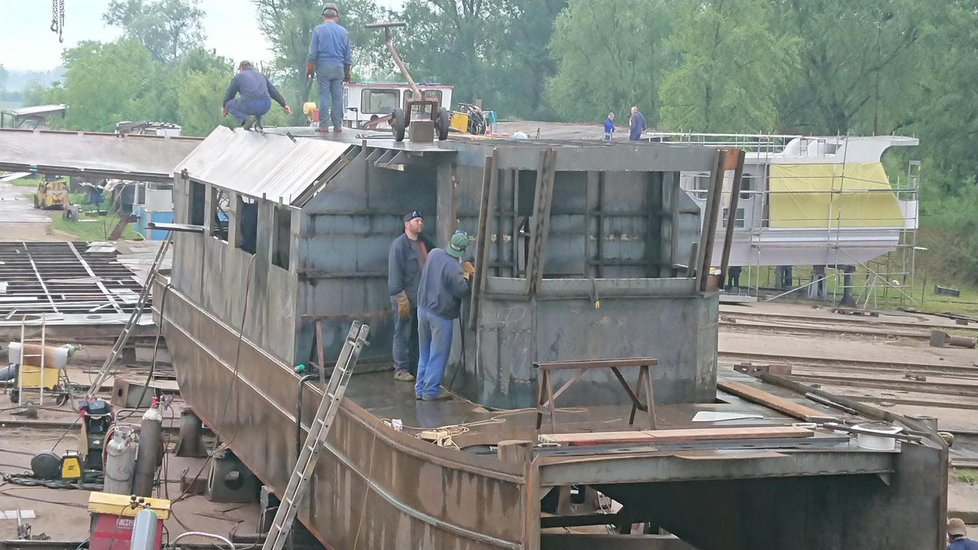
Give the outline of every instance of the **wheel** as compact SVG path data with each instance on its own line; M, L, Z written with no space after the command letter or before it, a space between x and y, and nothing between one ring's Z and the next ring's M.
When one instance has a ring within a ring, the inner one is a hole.
M468 130L470 134L477 135L485 135L487 127L484 116L481 112L473 111L469 113L469 119Z
M405 114L403 110L399 108L395 108L391 114L391 122L390 124L393 130L394 136L394 140L397 142L402 142L405 136L406 125Z
M38 207L39 209L39 204L36 194L33 198L33 208L37 209Z
M19 400L19 394L18 390L15 390L11 389L10 391L9 389L7 394L9 399L12 403L17 403Z
M441 107L435 121L435 126L438 131L438 138L441 142L448 138L451 122L451 113L447 108Z

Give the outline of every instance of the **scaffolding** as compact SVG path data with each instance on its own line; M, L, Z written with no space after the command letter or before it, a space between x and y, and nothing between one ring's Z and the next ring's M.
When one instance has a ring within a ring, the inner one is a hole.
M900 174L885 188L879 188L879 183L851 174L852 162L848 157L852 136L819 137L771 134L650 133L648 141L684 143L710 147L735 147L748 152L748 163L764 166L764 188L742 191L740 197L760 198L761 217L748 220L737 212L735 238L746 236L751 260L741 265L741 284L734 292L770 301L788 297L831 298L833 302L865 308L902 307L913 305L919 214L920 161L909 160L905 174ZM762 250L771 246L776 237L770 212L772 198L797 194L807 199L824 194L827 205L825 218L796 219L780 217L775 222L808 231L812 241L824 243L829 253L826 264L812 266L810 270L769 264L762 260ZM827 190L781 191L773 190L771 168L773 159L818 164L834 158L841 171L833 172ZM857 226L844 216L842 205L860 200L872 200L871 194L893 194L900 209L900 217L859 217ZM845 240L862 229L865 233L875 228L898 233L896 245L886 245L879 242L862 244ZM873 248L893 248L889 251L870 259L857 258ZM687 190L698 201L699 195L695 182ZM724 215L718 232L723 232L728 216Z

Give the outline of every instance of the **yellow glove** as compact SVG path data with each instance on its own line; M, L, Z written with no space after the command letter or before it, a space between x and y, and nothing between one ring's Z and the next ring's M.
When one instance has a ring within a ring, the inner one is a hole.
M398 306L398 314L401 319L406 319L410 317L411 307L409 299L405 291L402 291L394 296Z
M474 265L471 262L467 261L462 264L462 265L466 280L467 278L468 280L475 271Z

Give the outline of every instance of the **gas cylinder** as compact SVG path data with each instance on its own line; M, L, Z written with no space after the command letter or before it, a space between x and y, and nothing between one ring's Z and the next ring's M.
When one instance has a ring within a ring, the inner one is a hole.
M161 444L162 430L162 414L159 409L160 405L158 398L154 397L151 406L144 414L140 425L139 440L132 491L135 495L148 497L152 495L153 484L157 466L160 460L162 452Z
M43 346L44 358L44 367L49 368L65 369L68 360L78 348L78 346L68 344L61 346ZM12 364L23 364L22 357L22 347L26 352L29 366L40 366L40 358L42 346L35 344L29 344L23 345L19 342L10 342L8 346L8 362Z
M106 462L103 468L104 476L104 487L103 492L127 495L131 494L136 456L136 437L132 428L125 426L116 426L110 441L106 446L107 456Z

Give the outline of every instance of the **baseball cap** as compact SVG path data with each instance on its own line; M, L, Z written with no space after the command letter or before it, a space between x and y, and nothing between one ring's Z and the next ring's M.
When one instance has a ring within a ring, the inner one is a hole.
M419 218L424 219L423 211L419 210L414 210L404 215L403 222L408 222L415 218Z
M967 536L967 529L965 524L963 520L959 518L951 518L948 522L947 529L947 533L952 536Z
M463 231L456 231L451 238L449 245L446 250L448 254L456 258L460 258L469 244L469 236Z

